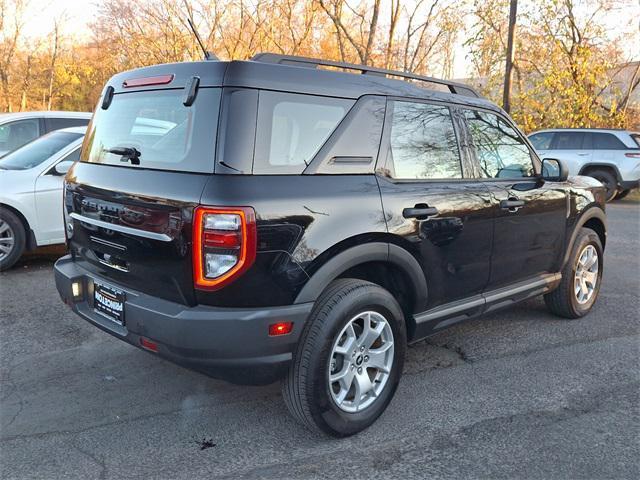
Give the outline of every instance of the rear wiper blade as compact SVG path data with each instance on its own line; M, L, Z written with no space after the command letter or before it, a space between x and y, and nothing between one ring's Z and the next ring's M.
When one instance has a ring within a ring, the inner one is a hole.
M130 161L134 165L140 165L140 160L141 152L133 147L115 147L117 148L105 149L106 152L121 156L121 161Z

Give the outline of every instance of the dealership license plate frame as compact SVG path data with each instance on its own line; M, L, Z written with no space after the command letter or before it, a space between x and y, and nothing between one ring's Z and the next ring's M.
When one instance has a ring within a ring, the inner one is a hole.
M94 292L93 299L95 312L121 326L125 326L125 316L124 307L126 299L126 292L102 283L94 282Z

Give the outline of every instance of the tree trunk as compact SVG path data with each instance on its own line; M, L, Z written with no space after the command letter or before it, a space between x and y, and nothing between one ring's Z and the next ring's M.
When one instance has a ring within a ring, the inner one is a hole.
M511 106L510 104L511 87L514 51L514 36L516 23L517 7L517 0L510 0L510 9L508 33L504 80L503 99L503 109L509 114Z

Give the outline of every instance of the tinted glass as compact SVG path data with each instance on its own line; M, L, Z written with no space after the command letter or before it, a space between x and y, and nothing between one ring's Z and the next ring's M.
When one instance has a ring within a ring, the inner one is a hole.
M26 119L11 122L1 125L0 126L0 156L4 154L12 151L22 146L35 139L39 136L39 119Z
M75 118L46 118L45 122L48 131L58 130L59 129L77 126L84 126L89 123L89 119Z
M553 138L553 133L549 132L541 133L534 134L529 136L529 139L533 145L536 150L546 150L551 148L551 142Z
M64 161L68 161L75 162L79 160L80 158L81 148L77 148L61 160Z
M640 146L640 134L631 134L631 137L635 142L638 146L639 148Z
M556 132L555 135L553 145L553 149L568 150L576 150L584 148L583 144L583 140L584 134L577 132Z
M214 151L220 101L220 88L200 88L194 103L189 108L183 105L184 89L147 91L117 94L107 110L98 108L90 125L81 155L81 162L101 163L134 168L143 168L192 172L213 172L215 152ZM134 166L122 153L123 149L135 150L140 163Z
M259 95L257 136L253 173L260 174L297 174L301 173L343 118L355 101L350 100L297 94L261 91Z
M39 165L83 135L81 134L55 131L39 138L0 159L0 168L12 170L25 170Z
M622 150L627 149L623 142L614 135L607 133L598 133L595 132L591 133L592 137L593 149L600 150Z
M390 136L390 150L387 165L389 176L400 179L438 179L461 178L462 174L459 151L449 107L427 104L398 101L393 103L393 112Z
M479 111L465 110L465 114L483 176L487 178L516 178L529 177L535 174L532 161L531 152L518 132L497 115Z

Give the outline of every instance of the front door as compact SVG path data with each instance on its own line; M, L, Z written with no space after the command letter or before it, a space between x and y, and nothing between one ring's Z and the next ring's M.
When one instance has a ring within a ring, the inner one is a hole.
M427 282L428 310L454 302L476 297L481 305L481 294L489 279L489 269L493 227L493 207L489 190L483 183L466 177L468 160L465 149L460 149L451 109L447 105L396 100L389 100L378 171L379 183L388 231L396 237L420 262Z
M545 274L557 273L560 269L566 228L567 208L567 195L563 184L543 181L537 174L540 170L540 162L521 135L506 118L487 111L463 109L471 139L471 151L475 155L484 184L490 189L495 217L491 263L491 270L487 291L530 280Z

